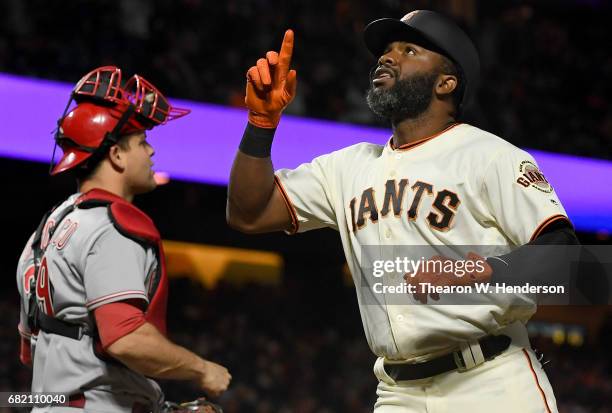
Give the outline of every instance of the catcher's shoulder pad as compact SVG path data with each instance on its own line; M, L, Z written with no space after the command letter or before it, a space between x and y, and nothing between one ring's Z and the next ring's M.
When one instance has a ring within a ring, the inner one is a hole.
M153 221L142 211L131 204L115 202L110 205L109 210L109 215L113 223L119 232L126 236L151 244L157 244L160 239L160 235Z
M109 217L114 226L121 234L138 242L142 242L149 244L157 245L160 240L160 234L151 218L137 207L121 198L108 192L99 189L95 189L83 195L77 202L78 208L90 208L100 206L107 206Z

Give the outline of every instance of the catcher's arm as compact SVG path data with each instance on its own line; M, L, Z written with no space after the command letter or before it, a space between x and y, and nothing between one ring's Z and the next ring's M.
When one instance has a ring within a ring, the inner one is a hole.
M134 330L109 343L105 338L112 329L111 319L104 311L113 311L112 306L118 303L113 303L95 310L95 315L102 343L106 352L129 368L146 376L163 379L189 380L197 383L201 389L215 396L227 389L231 376L226 368L215 363L205 360L188 350L171 342L158 331L152 324L145 322ZM133 307L135 311L141 311Z

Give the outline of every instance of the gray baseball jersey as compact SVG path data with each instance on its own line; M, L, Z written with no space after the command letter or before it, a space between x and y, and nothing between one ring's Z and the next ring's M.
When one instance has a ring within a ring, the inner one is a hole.
M500 138L468 124L457 124L436 135L395 149L390 142L384 146L366 143L358 144L320 157L293 170L283 169L276 171L276 182L286 200L296 232L330 226L339 231L349 267L357 286L372 275L365 272L364 251L367 246L383 247L428 245L435 246L482 245L506 247L526 244L547 224L559 219L567 219L565 212L552 188L530 155ZM358 295L362 320L368 342L374 354L389 359L418 361L434 354L447 352L460 342L496 332L508 326L521 330L517 334L526 337L524 324L535 311L535 303L527 302L520 306L512 306L510 301L496 301L486 305L441 305L433 306L405 305L389 305L385 295L376 305L363 302L363 297Z
M43 231L41 244L45 252L41 262L37 283L36 291L30 291L29 280L33 275L33 258L30 239L19 261L17 271L17 282L21 300L21 312L19 330L23 336L30 337L31 333L27 327L28 298L30 294L37 294L37 301L44 312L61 320L87 327L91 331L96 326L92 311L105 304L128 299L141 299L148 302L152 295L150 288L158 263L152 248L146 248L121 234L114 227L108 215L107 208L76 209L65 217L50 239L48 230L53 227L60 211L74 202L80 194L74 194L55 210L48 219ZM95 355L93 350L92 337L85 335L79 340L40 331L36 337L31 337L33 356L32 392L58 392L68 394L84 393L88 410L130 412L135 402L158 405L164 396L156 382L119 364L104 362Z

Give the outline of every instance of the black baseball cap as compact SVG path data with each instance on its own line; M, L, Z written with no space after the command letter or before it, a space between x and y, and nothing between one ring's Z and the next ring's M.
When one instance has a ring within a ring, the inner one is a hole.
M366 46L373 55L377 57L382 55L389 43L400 40L409 41L441 54L452 60L463 72L465 83L458 110L459 114L469 105L473 98L477 89L480 75L480 63L478 53L472 41L467 35L455 22L443 15L429 10L416 10L407 14L400 19L384 18L376 20L368 24L364 31L364 38Z

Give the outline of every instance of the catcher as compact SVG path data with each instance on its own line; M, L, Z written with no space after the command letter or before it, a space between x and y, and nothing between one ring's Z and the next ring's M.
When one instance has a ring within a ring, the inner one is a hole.
M83 77L74 88L64 114L59 120L55 140L64 152L61 160L51 168L51 175L71 172L78 182L78 191L46 214L24 249L17 268L17 283L21 299L19 331L21 335L21 362L33 366L32 392L57 392L68 396L67 405L35 407L34 411L72 411L76 409L110 412L161 411L164 397L159 385L151 378L189 380L213 396L227 390L231 376L225 367L203 359L190 351L169 341L166 335L166 309L168 285L160 235L151 219L132 204L133 196L151 191L156 187L152 168L154 151L147 140L146 131L188 114L189 110L173 108L158 89L142 77L135 75L123 84L121 70L111 65L94 70ZM73 100L77 105L66 114Z

